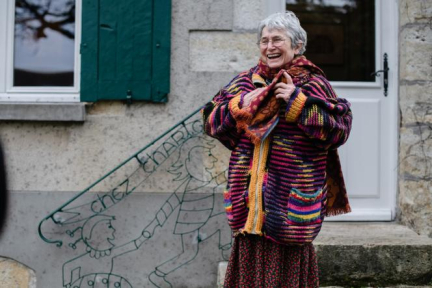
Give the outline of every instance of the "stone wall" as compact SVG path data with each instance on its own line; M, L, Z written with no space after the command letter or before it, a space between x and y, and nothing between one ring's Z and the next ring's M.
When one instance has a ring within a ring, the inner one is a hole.
M400 79L399 98L401 118L400 134L399 171L399 218L402 223L410 227L420 234L432 236L432 91L432 0L401 0L400 5L400 16L399 46L400 58L399 62L400 68Z
M36 288L36 276L34 271L28 267L12 259L0 257L0 279L1 287L18 288Z

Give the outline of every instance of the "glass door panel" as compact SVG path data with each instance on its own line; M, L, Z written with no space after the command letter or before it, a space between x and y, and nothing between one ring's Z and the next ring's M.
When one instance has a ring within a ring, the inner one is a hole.
M306 30L308 37L308 42L306 48L305 56L310 60L323 69L330 81L338 81L375 82L375 77L371 76L375 69L375 1L366 0L286 0L286 9L294 12L300 20L302 27Z

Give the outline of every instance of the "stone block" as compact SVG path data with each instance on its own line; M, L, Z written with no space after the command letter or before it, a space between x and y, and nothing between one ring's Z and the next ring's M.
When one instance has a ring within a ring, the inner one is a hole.
M432 170L432 128L428 125L419 125L416 126L402 127L400 131L400 141L399 164L399 177L403 180L409 180L413 181L418 180L431 180Z
M400 10L399 16L400 18L400 26L403 26L407 24L416 23L420 23L429 24L432 16L432 0L401 0L399 4Z
M426 181L422 180L415 181L401 180L399 182L399 197L398 195L401 222L420 234L432 237L432 189L431 180Z
M0 108L0 120L14 120L35 121L76 122L81 122L85 121L85 103L1 103Z
M430 268L432 264L432 240L424 236L420 236L405 226L393 223L324 223L321 233L314 242L318 255L320 271L320 282L323 286L330 285L338 285L346 287L363 287L367 286L382 287L400 284L423 285L431 284L432 272Z
M398 285L394 286L387 286L382 288L431 288L432 286L428 285L429 286L421 286L401 285ZM343 288L345 287L339 286L322 286L322 288ZM374 287L362 287L365 288L376 288Z
M173 1L173 16L179 17L175 21L179 22L189 30L231 30L233 21L233 0L202 0L198 1L194 0L181 0L179 1Z
M197 84L190 68L189 32L195 30L204 30L208 31L215 30L232 30L233 14L233 0L221 0L223 1L209 0L198 1L192 0L181 0L172 2L172 26L171 49L171 90L167 110L170 116L176 117L181 115L186 116L195 107L191 107L191 103L197 103L196 107L203 104L210 99L210 95L196 92L216 84L212 74L200 75L201 78L205 77L205 85ZM191 94L189 87L198 86L198 89L193 89ZM216 93L217 89L212 89L210 94ZM149 112L144 109L144 113ZM179 116L178 120L182 119Z
M238 72L246 70L256 65L259 58L259 49L256 44L256 34L250 33L214 32L195 31L190 33L190 57L189 55L191 71L223 71L230 72L234 71Z
M412 102L416 101L421 102L427 102L431 100L432 88L432 81L402 81L400 85L399 94L399 99L402 106L406 102Z
M265 9L263 1L259 0L236 0L232 2L234 2L233 29L235 31L251 31L256 32L258 27L259 22L264 19L265 15Z
M217 284L217 288L223 288L224 282L225 277L228 264L229 263L225 261L218 263L218 271Z
M363 287L367 286L382 287L394 284L404 284L421 285L430 284L432 273L429 268L432 263L432 245L424 246L407 245L395 246L386 245L374 246L365 245L351 246L342 245L338 246L325 245L319 248L318 255L320 271L320 282L324 285L334 284L346 287Z
M432 101L426 102L422 102L400 101L400 108L402 115L402 125L406 126L410 126L427 125L432 124Z
M0 257L0 286L10 288L36 288L36 276L34 271L30 268L12 259Z
M432 77L432 58L431 54L432 48L432 27L428 25L423 26L418 26L408 27L402 30L400 34L400 80L422 80L429 81Z

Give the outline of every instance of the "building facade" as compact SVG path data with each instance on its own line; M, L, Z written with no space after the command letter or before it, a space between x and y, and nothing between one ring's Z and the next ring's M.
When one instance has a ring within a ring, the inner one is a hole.
M259 55L256 32L258 22L271 13L288 9L296 12L309 35L310 45L305 55L323 66L338 94L352 102L354 121L352 138L341 151L342 163L353 205L353 213L336 219L340 221L381 221L402 223L419 234L432 237L432 99L428 88L432 86L432 0L341 1L185 0L167 1L161 9L155 1L143 1L143 7L137 7L128 1L120 7L104 2L107 10L136 11L133 15L147 15L153 19L150 24L131 14L130 18L106 19L94 24L88 0L64 1L61 7L38 7L53 14L46 22L57 20L67 24L55 30L25 22L25 16L33 10L27 1L8 0L0 3L0 135L5 151L10 199L7 225L1 237L0 256L14 259L34 270L39 287L86 287L82 281L103 281L107 278L123 287L174 287L213 287L216 281L217 263L226 257L223 238L228 228L222 218L213 218L208 231L201 228L195 233L178 232L180 215L174 209L185 209L182 200L174 201L175 191L193 191L192 186L171 185L156 177L146 191L133 192L127 200L108 186L94 191L111 193L109 197L86 198L93 213L86 215L80 210L78 232L81 236L73 249L73 232L59 229L71 216L47 219L53 227L43 227L45 236L54 240L60 233L68 233L69 241L59 248L42 240L36 231L41 220L182 120L206 102L237 73L256 65ZM87 229L100 222L108 224L110 245L88 250L90 238ZM217 199L211 207L223 212L220 182L207 181L205 194ZM218 171L223 171L228 152L221 147L200 145L222 160ZM132 89L116 78L130 68L138 84ZM131 231L149 231L155 227L154 239L142 245L139 234L130 236ZM92 85L93 67L99 68L100 82ZM92 51L92 35L98 35L97 51ZM207 160L199 157L194 160L197 167L205 166ZM41 36L37 45L29 44L35 35ZM389 70L378 73L379 77L369 76L378 70L385 70L386 64ZM78 213L68 206L61 213ZM51 43L42 41L53 39L57 46L50 50ZM162 143L176 144L167 140L173 134L167 134ZM123 244L114 243L114 231ZM70 204L76 208L83 197ZM68 16L73 5L74 21ZM146 30L152 35L146 43ZM97 54L98 62L88 55ZM133 37L142 32L144 38Z

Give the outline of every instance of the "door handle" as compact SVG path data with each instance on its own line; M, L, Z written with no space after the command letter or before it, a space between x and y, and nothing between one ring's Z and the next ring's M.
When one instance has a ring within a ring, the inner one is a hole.
M384 62L383 64L384 68L383 70L379 70L375 72L372 73L371 76L378 77L380 77L379 73L383 73L384 75L384 96L387 96L388 92L388 71L390 70L388 66L388 57L387 53L384 53Z

